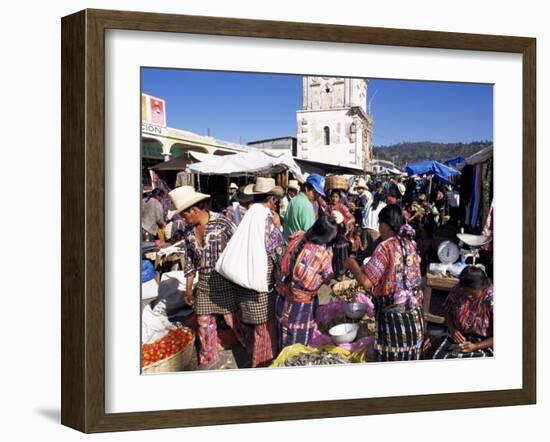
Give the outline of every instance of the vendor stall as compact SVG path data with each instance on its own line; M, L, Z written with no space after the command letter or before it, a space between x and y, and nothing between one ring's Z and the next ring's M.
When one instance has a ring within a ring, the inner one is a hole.
M426 161L410 164L405 167L405 170L409 176L416 175L427 175L434 176L441 182L445 184L450 183L453 176L460 175L460 172L454 169L436 161L430 160Z
M469 232L477 234L481 233L484 228L491 209L493 198L493 146L489 146L469 157L457 167L461 170L462 175L460 181L460 190L461 212L460 217L462 224Z

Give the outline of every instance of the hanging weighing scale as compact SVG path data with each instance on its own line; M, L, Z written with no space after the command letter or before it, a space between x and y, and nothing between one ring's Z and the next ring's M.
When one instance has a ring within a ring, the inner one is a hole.
M476 259L479 259L479 250L485 245L491 242L492 238L487 236L479 235L475 235L463 233L458 233L457 236L461 242L467 245L470 249L461 249L460 253L462 261L465 263L467 258L472 258L472 265L476 265Z
M449 240L445 240L437 247L437 255L441 263L430 263L428 272L444 276L448 273L454 276L458 276L464 267L466 265L461 261L457 262L461 256L461 251L457 244Z

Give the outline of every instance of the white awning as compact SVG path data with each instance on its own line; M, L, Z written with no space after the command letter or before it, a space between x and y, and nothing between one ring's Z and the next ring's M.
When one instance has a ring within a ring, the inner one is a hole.
M305 178L301 170L294 160L289 152L257 151L250 151L250 152L231 155L220 156L194 152L189 153L200 162L187 165L187 171L194 173L212 175L222 175L233 176L254 175L271 172L278 167L282 169L288 169L300 182L304 182Z

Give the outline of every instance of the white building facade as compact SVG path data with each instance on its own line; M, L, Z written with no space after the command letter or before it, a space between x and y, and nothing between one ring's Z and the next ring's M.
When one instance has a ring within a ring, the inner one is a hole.
M297 112L297 158L327 164L343 166L363 171L370 171L373 155L371 139L372 135L372 118L367 109L367 89L368 83L367 79L304 76L302 80L302 109Z

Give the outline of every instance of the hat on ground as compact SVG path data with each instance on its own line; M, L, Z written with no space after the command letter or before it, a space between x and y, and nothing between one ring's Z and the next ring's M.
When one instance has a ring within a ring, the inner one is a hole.
M306 183L313 187L315 191L319 194L323 196L326 196L324 191L325 183L325 179L323 176L313 173L307 176Z
M295 191L300 191L300 187L299 184L297 180L289 180L288 185L288 189L297 190Z
M247 195L258 195L262 194L275 196L279 198L282 198L284 194L282 187L276 185L274 178L257 177L255 184L250 184L244 187L243 193Z
M174 209L168 212L168 219L172 218L175 214L179 213L191 207L197 203L206 199L210 198L210 195L205 194L201 193L195 191L194 187L190 186L181 186L168 193L171 200Z
M364 178L360 177L362 178L359 178L355 186L355 189L361 189L359 188L366 189L367 189L367 184Z
M230 182L229 189L234 189L238 190L239 188L236 183L232 182L231 184Z

